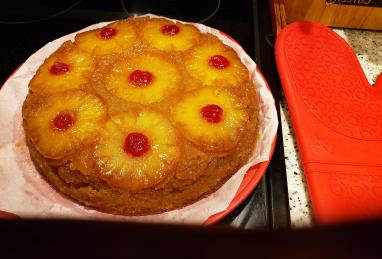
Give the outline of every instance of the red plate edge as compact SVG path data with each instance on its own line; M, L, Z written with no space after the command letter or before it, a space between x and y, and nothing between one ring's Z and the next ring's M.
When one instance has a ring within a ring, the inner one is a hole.
M217 222L226 216L241 204L246 197L251 193L258 184L261 179L265 173L271 159L273 155L276 141L277 137L277 130L272 143L271 150L268 160L257 164L253 166L248 170L241 183L234 197L230 203L226 210L217 213L209 217L202 225L209 225L213 224ZM14 214L3 211L0 212L0 218L17 218L18 216ZM23 66L25 62L24 61L21 65L14 70L5 81L0 90L1 91L8 80ZM265 83L267 88L270 90L270 88L267 82L259 69L256 66L256 72L258 73ZM220 33L238 44L238 42L226 33L222 32Z
M274 137L272 143L271 150L269 155L269 159L267 161L261 162L253 166L248 170L241 183L234 197L230 203L226 210L217 213L209 217L202 225L209 225L213 224L217 222L226 216L236 208L243 202L259 183L261 179L264 175L272 157L274 152L277 135L277 130ZM262 74L256 66L256 71L264 81L267 87L270 91L270 87ZM227 34L221 33L225 36ZM227 36L231 39L231 37Z

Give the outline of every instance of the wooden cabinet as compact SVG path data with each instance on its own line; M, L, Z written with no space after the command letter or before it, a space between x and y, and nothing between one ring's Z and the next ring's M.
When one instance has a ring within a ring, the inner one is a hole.
M274 27L277 32L288 23L296 21L311 21L318 22L326 26L363 29L378 30L382 30L382 0L270 0L271 9L273 10L274 23Z

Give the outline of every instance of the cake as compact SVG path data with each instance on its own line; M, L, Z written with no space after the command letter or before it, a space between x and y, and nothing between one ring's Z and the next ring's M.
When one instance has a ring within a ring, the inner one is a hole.
M255 150L258 131L258 97L248 72L235 51L212 34L200 32L195 26L160 18L140 17L117 21L101 28L77 34L74 40L65 42L40 65L29 85L29 92L23 105L22 115L27 144L33 163L42 176L60 193L80 204L103 212L122 215L142 215L155 214L181 208L202 199L215 191L246 163Z

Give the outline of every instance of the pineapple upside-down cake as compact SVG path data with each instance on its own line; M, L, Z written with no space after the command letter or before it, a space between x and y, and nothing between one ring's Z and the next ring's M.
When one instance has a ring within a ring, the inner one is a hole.
M196 201L215 191L235 173L246 162L255 149L258 125L258 99L247 69L240 60L236 52L211 34L200 32L195 26L156 18L135 18L114 22L102 28L77 34L74 41L67 41L42 64L29 84L30 91L23 105L23 123L31 157L36 167L49 183L61 193L86 206L109 213L127 215L144 215L158 213L183 207Z

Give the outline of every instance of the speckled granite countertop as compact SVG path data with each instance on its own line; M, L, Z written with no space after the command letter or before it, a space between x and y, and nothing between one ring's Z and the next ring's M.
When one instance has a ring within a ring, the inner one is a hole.
M280 102L281 108L281 119L283 135L285 157L289 195L291 222L293 227L311 226L312 222L312 213L310 200L301 163L289 113L285 99L282 95ZM378 32L346 29L334 29L334 31L347 41L354 50L367 77L370 83L374 83L377 77L382 71L382 32Z

